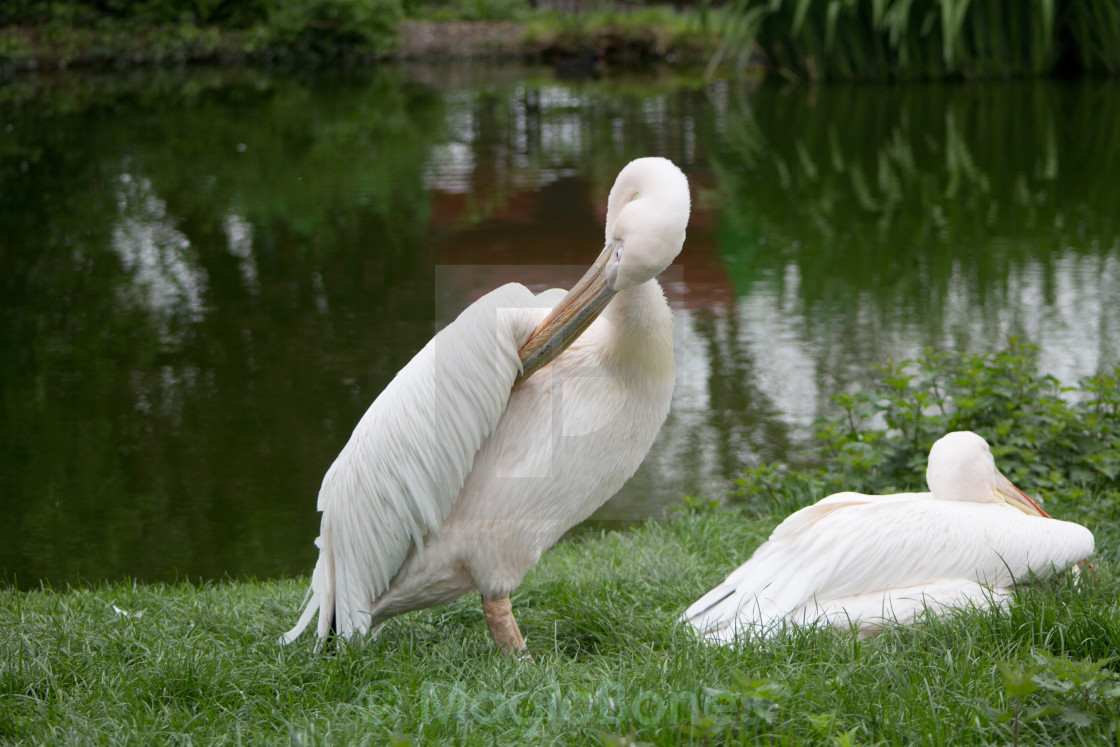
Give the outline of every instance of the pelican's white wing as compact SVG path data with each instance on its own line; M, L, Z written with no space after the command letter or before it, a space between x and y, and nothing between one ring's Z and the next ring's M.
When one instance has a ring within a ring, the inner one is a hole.
M504 410L521 364L518 353L542 317L542 301L521 285L509 284L489 293L462 312L456 320L438 333L393 379L367 411L324 478L317 503L322 515L319 558L313 571L309 602L296 626L282 637L283 644L295 640L319 610L318 633L321 639L333 631L342 636L368 631L370 605L385 591L413 547L422 553L424 535L437 532L463 485L480 445L493 432Z
M789 516L747 562L686 610L683 618L706 637L723 642L733 641L740 631L771 632L786 622L797 623L848 618L854 623L862 619L888 617L895 606L904 620L912 618L927 604L938 607L979 598L986 589L1000 590L1031 573L1045 575L1068 567L1093 553L1093 537L1090 531L1074 523L1027 515L1006 505L934 500L929 493L874 496L842 492Z

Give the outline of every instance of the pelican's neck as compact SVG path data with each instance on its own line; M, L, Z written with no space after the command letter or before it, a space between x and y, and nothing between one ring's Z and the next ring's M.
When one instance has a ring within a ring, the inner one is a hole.
M602 315L610 324L614 336L604 363L637 370L648 376L657 373L672 375L674 369L673 348L673 325L672 314L661 287L654 278L635 287L621 291L611 300Z

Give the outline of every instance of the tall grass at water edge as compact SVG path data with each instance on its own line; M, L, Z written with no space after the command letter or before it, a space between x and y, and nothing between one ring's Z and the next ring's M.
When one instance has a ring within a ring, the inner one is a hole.
M722 42L712 61L712 67L731 58L744 64L757 43L769 69L790 76L817 79L938 79L948 77L1000 77L1060 72L1117 73L1120 69L1120 1L1111 0L733 0L720 12L727 14Z
M1120 511L1120 370L1094 377L1068 392L1037 372L1032 349L1016 343L991 356L925 356L921 361L884 365L877 388L838 399L834 415L820 425L818 459L829 466L762 465L745 475L730 503L690 497L665 520L566 541L547 553L513 597L514 608L534 654L531 663L495 654L476 598L390 620L377 641L342 646L331 655L316 655L308 638L282 649L275 638L293 622L307 581L243 581L165 586L121 582L68 590L0 591L0 742L18 744L120 743L475 744L912 744L1101 744L1120 734L1120 575L1116 572ZM872 490L917 487L928 443L944 429L970 427L989 438L1001 467L1059 518L1081 521L1097 533L1095 573L1023 587L1009 613L968 610L865 641L826 629L804 629L732 649L700 645L674 621L684 606L742 562L788 512L835 488Z

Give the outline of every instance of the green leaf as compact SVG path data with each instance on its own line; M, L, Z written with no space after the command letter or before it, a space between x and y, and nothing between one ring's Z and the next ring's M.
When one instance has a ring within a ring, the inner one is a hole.
M1077 728L1085 728L1091 726L1094 720L1091 714L1072 708L1055 709L1050 712L1057 711L1060 715L1061 720Z
M1009 697L1020 698L1031 694L1039 690L1039 685L1032 678L1043 668L1038 665L1024 669L1012 669L1009 665L999 661L997 665L1003 677L1004 690Z

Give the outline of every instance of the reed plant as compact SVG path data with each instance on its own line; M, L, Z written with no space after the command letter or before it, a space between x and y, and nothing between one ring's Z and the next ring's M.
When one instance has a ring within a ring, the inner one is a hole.
M1120 3L1110 0L733 0L727 7L731 19L724 27L723 41L713 62L743 58L743 52L758 46L771 70L789 76L814 79L927 79L951 77L965 78L1049 74L1057 69L1114 73L1120 70Z

